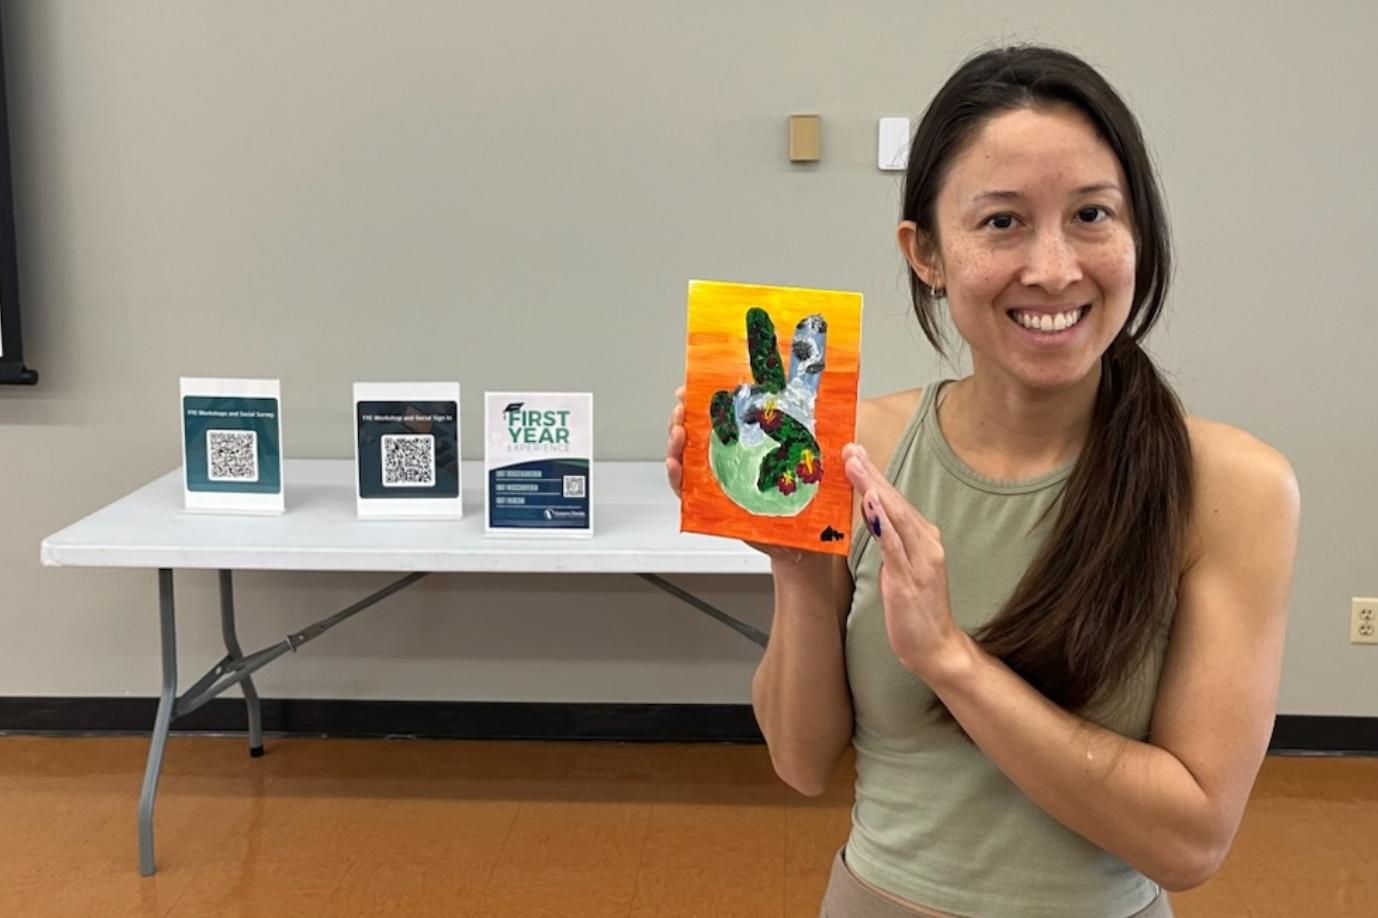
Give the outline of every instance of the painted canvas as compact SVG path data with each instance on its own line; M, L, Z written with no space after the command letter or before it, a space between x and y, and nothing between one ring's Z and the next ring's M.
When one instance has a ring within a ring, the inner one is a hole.
M689 282L686 376L686 436L680 529L837 554L850 550L853 489L841 469L841 447L854 438L860 349L862 295L851 292L702 281Z

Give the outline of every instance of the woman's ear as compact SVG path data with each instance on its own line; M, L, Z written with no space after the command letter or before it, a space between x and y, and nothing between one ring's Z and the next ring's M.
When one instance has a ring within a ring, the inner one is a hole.
M942 266L935 239L927 232L919 228L914 221L904 221L899 224L897 231L897 240L901 251L913 270L924 284L931 288L940 288L944 287Z

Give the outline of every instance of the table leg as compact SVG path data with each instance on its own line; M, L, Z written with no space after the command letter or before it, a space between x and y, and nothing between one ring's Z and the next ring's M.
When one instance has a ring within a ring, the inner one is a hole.
M769 634L741 621L657 575L637 572L636 576L692 606L736 631L760 647L767 647Z
M155 872L154 854L153 811L162 762L175 702L177 683L177 658L174 611L173 572L169 569L160 569L158 573L162 664L162 686L140 799L138 819L140 874L148 877Z
M228 652L233 659L238 660L244 656L237 639L233 592L232 572L228 570L219 570L219 582L223 640ZM245 679L240 683L246 701L250 740L250 757L261 757L264 753L261 722L261 707L259 697L250 677Z

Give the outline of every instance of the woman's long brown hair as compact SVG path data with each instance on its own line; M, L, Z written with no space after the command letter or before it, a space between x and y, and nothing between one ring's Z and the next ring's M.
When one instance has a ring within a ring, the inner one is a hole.
M1126 324L1104 355L1089 437L1059 498L1053 530L1004 607L973 636L987 652L997 656L1052 701L1077 713L1109 698L1133 676L1174 612L1182 551L1193 498L1192 458L1182 405L1139 343L1157 322L1163 307L1170 270L1169 232L1153 169L1135 118L1117 94L1092 67L1069 53L1044 47L1022 46L985 52L970 59L943 86L923 116L912 143L903 196L903 215L938 243L935 200L953 160L994 116L1011 110L1069 104L1086 116L1119 160L1126 177L1137 251L1134 295ZM911 272L911 293L921 329L941 355L945 352L931 291ZM933 708L942 718L952 718L939 700Z

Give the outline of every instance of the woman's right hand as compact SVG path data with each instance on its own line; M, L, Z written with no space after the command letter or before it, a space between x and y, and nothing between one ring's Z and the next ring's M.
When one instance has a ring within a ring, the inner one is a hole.
M685 387L681 386L675 391L676 403L670 415L666 453L666 468L669 485L676 495L682 498L683 476L683 457L686 440L685 415ZM771 558L773 567L779 565L804 568L815 567L826 567L832 556L827 554L782 546L748 541L744 541L747 545Z

